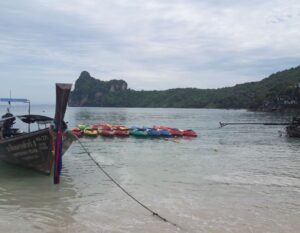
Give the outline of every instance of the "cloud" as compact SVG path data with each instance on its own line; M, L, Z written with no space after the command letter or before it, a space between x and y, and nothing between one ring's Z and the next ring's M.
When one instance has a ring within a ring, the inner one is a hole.
M74 82L82 70L87 70L95 77L104 80L124 78L128 83L130 88L151 90L181 87L215 88L250 81L258 80L276 71L299 65L300 49L298 45L300 37L300 3L296 0L237 1L229 0L208 0L204 1L188 0L143 1L115 0L64 0L42 1L32 0L30 1L1 1L0 6L0 28L1 32L0 45L0 80L7 83L0 86L0 92L4 94L10 88L23 95L27 91L29 96L33 101L54 102L54 90L51 86L55 82ZM40 88L30 88L36 85ZM41 95L47 91L48 95Z

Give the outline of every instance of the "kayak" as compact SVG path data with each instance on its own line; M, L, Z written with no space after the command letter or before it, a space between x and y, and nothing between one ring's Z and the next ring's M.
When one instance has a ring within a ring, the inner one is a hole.
M115 136L119 136L121 137L130 135L138 137L183 137L181 136L188 137L196 137L198 136L196 132L190 129L184 130L176 128L165 126L161 126L145 127L147 126L140 127L134 126L130 128L123 125L101 124L94 124L89 127L88 125L84 124L79 124L77 128L72 129L73 134L80 138L83 135L92 137L96 137L98 134L104 136L110 137Z
M155 129L147 129L146 131L148 136L154 137L158 137L161 136L160 133L160 131Z
M88 126L84 124L79 124L78 127L80 130L85 130Z
M111 125L111 128L115 130L128 130L128 127L127 127L123 125Z
M169 131L164 129L160 129L159 131L158 129L160 136L165 137L171 137L172 135Z
M94 129L88 128L87 127L84 131L84 135L90 137L97 137L98 135L98 131Z
M91 127L90 128L94 130L98 130L99 126L100 125L94 124L89 126Z
M117 136L121 136L119 137L125 136L129 136L129 131L127 130L114 130L114 135Z
M83 135L83 131L82 131L78 128L74 128L71 130L73 134L77 137L82 137Z
M167 129L169 133L172 133L170 134L174 137L178 137L183 136L183 132L178 129L174 128L170 128L168 129Z
M197 137L198 136L193 130L189 129L190 130L182 130L183 134L183 136L193 137Z
M146 137L148 135L146 130L140 129L132 129L134 130L130 130L130 135L137 137Z
M112 130L112 125L108 124L103 124L98 126L100 127L97 129L106 130Z
M186 130L176 129L178 128L173 128L165 126L154 126L155 129L168 131L171 135L171 136L176 137L182 136L193 137L197 137L197 135L194 131L190 129ZM167 134L166 135L167 137Z
M107 137L113 137L115 132L113 130L107 129L100 129L99 131L98 129L99 135Z

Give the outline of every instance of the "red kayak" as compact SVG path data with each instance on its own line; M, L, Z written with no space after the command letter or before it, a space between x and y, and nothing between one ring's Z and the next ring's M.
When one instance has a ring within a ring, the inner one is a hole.
M89 126L91 127L90 128L94 130L98 130L99 126L100 125L94 124Z
M183 130L182 133L183 131L183 136L193 137L197 137L198 136L194 131L189 129L190 130Z
M83 135L83 131L82 131L78 128L74 128L73 127L72 132L76 137L82 137Z
M181 136L192 137L196 137L198 136L195 131L194 131L190 129L186 130L176 129L178 128L173 128L166 126L154 126L155 129L161 129L169 131L172 135L173 136Z
M172 136L177 137L184 136L184 132L179 130L179 129L172 128L168 128L167 131L171 133Z
M111 130L112 129L112 125L106 124L94 124L90 125L90 128L100 130Z
M114 130L114 135L117 136L121 136L121 137L125 136L129 136L129 131L127 130Z
M114 135L114 131L113 130L101 129L103 130L98 130L99 134L99 135L109 137L113 137Z

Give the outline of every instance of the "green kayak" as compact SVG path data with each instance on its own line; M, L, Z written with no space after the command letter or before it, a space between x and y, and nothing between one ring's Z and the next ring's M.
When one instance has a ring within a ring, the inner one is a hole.
M84 124L79 124L78 127L80 130L85 130L88 126Z
M145 130L141 130L135 129L130 131L130 135L137 137L144 137L148 136L147 131Z

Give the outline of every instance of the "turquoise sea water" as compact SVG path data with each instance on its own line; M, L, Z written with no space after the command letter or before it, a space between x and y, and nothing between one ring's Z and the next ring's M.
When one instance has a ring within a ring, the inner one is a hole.
M221 233L225 232L244 233L265 232L280 233L294 233L300 230L300 140L287 137L278 133L285 130L280 126L229 126L219 129L218 121L262 122L283 121L290 119L291 115L247 112L243 110L173 109L113 108L69 108L66 117L70 127L80 123L108 123L135 126L167 125L182 128L191 128L199 134L198 138L173 140L126 138L110 138L82 139L83 144L88 148L94 158L123 186L139 200L168 219L178 224L187 232ZM168 233L182 231L157 219L130 199L103 175L82 149L78 143L74 143L63 159L64 167L60 185L53 185L52 177L45 176L0 162L0 232L131 232L135 233L146 232ZM32 113L53 116L54 106L32 106ZM16 105L12 110L17 114L24 114L26 108ZM5 107L1 106L0 110L4 113Z

